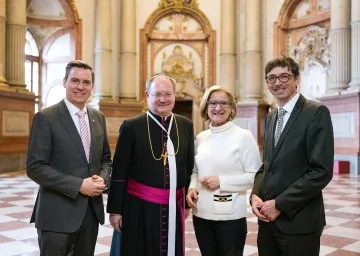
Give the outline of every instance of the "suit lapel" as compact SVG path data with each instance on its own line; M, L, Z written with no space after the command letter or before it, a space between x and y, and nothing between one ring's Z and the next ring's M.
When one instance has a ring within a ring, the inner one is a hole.
M302 109L305 99L301 94L299 98L300 99L298 99L290 116L284 128L279 139L277 146L274 150L273 159L274 159L282 145L285 138L287 134L291 128L298 116Z
M59 117L60 121L69 135L71 137L80 153L86 162L88 162L87 161L84 148L81 139L80 135L68 110L64 101L63 99L59 104L59 113L60 113Z
M93 156L93 150L96 146L96 137L98 125L95 121L94 116L93 110L87 108L88 112L89 123L90 129L91 142L89 158L89 163L91 163Z
M266 137L268 138L266 147L270 152L270 157L272 157L274 149L274 137L276 121L277 115L276 116L276 111L272 111L274 112L270 113L269 120L269 129Z

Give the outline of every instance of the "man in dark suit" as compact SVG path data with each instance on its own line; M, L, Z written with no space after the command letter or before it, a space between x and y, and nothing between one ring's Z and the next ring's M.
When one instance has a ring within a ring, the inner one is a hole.
M279 57L268 62L265 68L265 78L270 91L276 99L278 107L268 114L265 125L265 137L263 157L263 163L256 175L251 196L252 211L258 217L259 229L257 243L260 256L303 255L313 256L319 255L320 245L320 239L325 223L324 205L322 191L330 181L332 177L334 150L334 140L332 124L329 110L322 104L306 99L296 91L300 81L299 66L294 60L288 57Z
M94 74L92 68L87 64L77 59L67 64L63 83L66 90L66 98L57 104L40 111L34 116L27 157L27 175L33 180L40 185L31 221L35 223L38 233L38 238L41 255L52 256L63 256L68 255L85 256L94 255L95 247L99 225L104 223L104 209L102 195L103 190L109 182L111 170L111 155L107 137L105 117L98 111L85 105L93 89Z
M192 123L189 119L172 113L175 102L175 80L164 74L159 74L150 78L146 84L146 92L149 111L136 117L124 121L121 127L114 157L113 170L107 206L107 210L110 214L110 222L116 230L121 230L121 256L169 255L174 256L184 255L184 221L190 210L185 208L185 192L188 188L194 164L194 136Z

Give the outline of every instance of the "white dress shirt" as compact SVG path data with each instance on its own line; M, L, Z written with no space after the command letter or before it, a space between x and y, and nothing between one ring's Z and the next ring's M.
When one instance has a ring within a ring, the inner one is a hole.
M292 111L293 111L294 107L296 103L299 98L300 94L298 93L296 93L296 95L282 107L286 112L284 113L283 120L283 125L281 130L283 131L284 128L287 122L288 121ZM278 129L275 129L274 138L275 136L277 131L276 130ZM278 111L280 107L278 105Z
M69 111L74 123L79 134L80 136L80 122L79 118L76 114L80 109L73 104L67 99L65 97L64 101ZM89 138L90 146L91 144L91 137L89 121L86 104L85 106L82 110L86 113L85 117L86 125L87 123L88 134L90 135Z

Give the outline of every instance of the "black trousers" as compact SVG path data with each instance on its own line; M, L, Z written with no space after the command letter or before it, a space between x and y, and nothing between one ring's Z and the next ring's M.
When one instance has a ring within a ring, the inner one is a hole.
M37 229L38 235L38 239L40 251L40 256L90 256L94 255L95 248L98 232L99 227L99 223L96 217L92 206L90 202L89 202L85 216L82 224L77 232L71 233L59 233L50 231L42 230Z
M259 228L257 241L259 256L304 256L302 255L311 256L318 256L320 251L320 237L322 233L322 229L320 232L305 234L299 234L291 235L282 233L277 227L275 222L268 223L260 223Z
M199 247L202 256L242 256L244 248L247 232L247 225L246 218L236 219L237 220L217 221L204 219L194 216L193 217L193 221L194 229L196 237Z

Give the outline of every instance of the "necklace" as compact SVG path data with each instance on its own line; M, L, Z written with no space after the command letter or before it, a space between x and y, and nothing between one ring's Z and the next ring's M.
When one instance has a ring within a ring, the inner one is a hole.
M166 164L167 158L169 154L168 153L166 149L165 151L165 146L159 158L156 157L153 150L151 139L151 135L149 125L149 115L147 115L147 124L148 132L149 142L152 154L152 155L154 159L159 161L159 160L163 159L163 162L165 166ZM172 155L170 156L175 156L177 155L179 148L179 136L177 123L175 115L174 114L175 128L176 126L177 136L177 148L176 152ZM168 134L168 137L170 137L170 134Z

